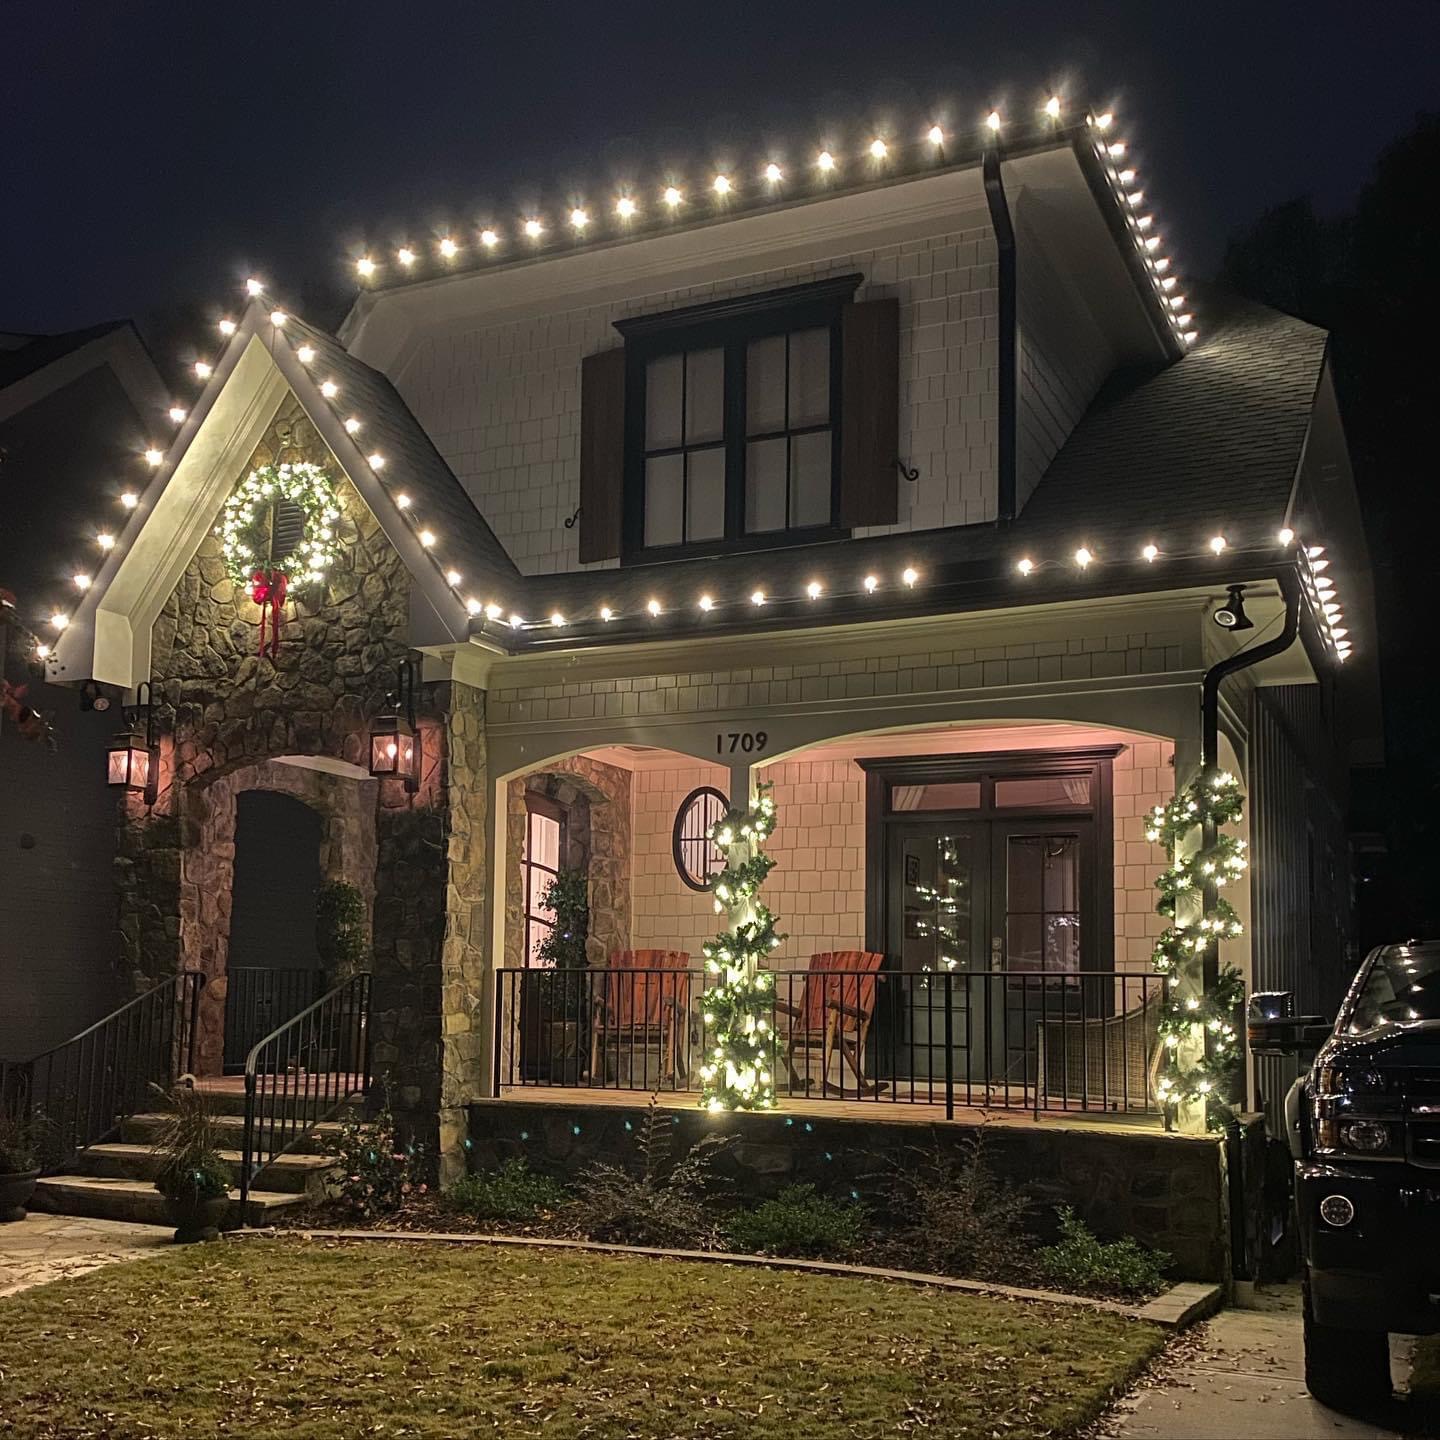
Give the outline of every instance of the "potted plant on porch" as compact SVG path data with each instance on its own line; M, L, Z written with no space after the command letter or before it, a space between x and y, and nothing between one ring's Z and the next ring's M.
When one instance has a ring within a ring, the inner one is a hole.
M230 1167L220 1158L218 1130L204 1094L195 1088L189 1077L183 1077L168 1094L167 1119L152 1148L161 1160L154 1186L167 1202L168 1222L175 1225L174 1241L181 1244L216 1239L228 1208L231 1179Z
M540 1067L545 1078L556 1084L573 1085L579 1081L583 1054L581 1031L582 1012L588 999L583 972L587 969L586 944L589 930L588 879L585 869L560 869L546 889L541 903L553 914L554 922L537 947L535 956L540 966L532 980L539 1019Z
M12 1111L0 1104L0 1223L23 1220L26 1214L26 1206L34 1190L40 1173L39 1160L40 1143L38 1118L25 1102L21 1101Z

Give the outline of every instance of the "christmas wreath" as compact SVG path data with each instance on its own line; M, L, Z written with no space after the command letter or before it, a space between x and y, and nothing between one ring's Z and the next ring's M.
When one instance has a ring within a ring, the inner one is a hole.
M227 498L217 530L229 574L261 608L261 648L264 652L267 614L273 619L272 658L278 645L280 613L289 587L302 588L322 584L340 554L336 526L342 506L328 472L310 461L262 466L252 471ZM298 537L286 554L273 554L273 509L283 501L295 505L304 520Z

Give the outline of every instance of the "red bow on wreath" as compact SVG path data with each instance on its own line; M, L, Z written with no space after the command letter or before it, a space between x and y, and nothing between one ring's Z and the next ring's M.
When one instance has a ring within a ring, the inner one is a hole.
M288 578L283 571L268 572L257 569L251 577L249 589L253 600L261 606L258 654L263 657L267 651L266 631L268 618L270 627L269 654L273 662L277 654L280 638L281 615L287 592Z

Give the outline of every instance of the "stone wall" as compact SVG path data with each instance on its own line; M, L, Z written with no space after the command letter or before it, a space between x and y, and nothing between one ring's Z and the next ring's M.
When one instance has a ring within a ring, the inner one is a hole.
M983 1158L996 1174L1028 1188L1037 1227L1052 1226L1054 1206L1068 1203L1102 1239L1128 1235L1173 1255L1177 1279L1229 1281L1229 1237L1225 1159L1222 1141L1210 1138L1026 1120L984 1125ZM673 1154L713 1133L735 1137L715 1166L737 1200L752 1204L793 1183L813 1183L820 1191L844 1197L857 1196L881 1208L883 1176L890 1165L912 1163L916 1150L956 1152L972 1143L978 1127L958 1122L929 1124L873 1118L839 1118L803 1113L704 1115L692 1107L663 1107L674 1119ZM523 1156L534 1169L563 1178L598 1160L633 1166L636 1154L635 1135L642 1113L634 1105L557 1104L508 1099L472 1105L470 1163L475 1170L491 1168L514 1156Z
M613 950L630 948L632 941L632 773L581 754L551 763L542 769L511 780L507 786L505 967L523 967L524 901L520 863L524 848L527 791L557 802L567 813L567 853L561 858L566 868L583 868L587 871L590 912L590 930L586 948L589 965L604 965Z

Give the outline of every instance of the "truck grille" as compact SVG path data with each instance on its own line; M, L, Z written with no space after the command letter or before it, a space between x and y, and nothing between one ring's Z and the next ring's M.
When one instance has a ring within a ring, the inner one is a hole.
M1440 1168L1440 1070L1414 1070L1406 1076L1407 1141L1410 1158L1417 1165Z

